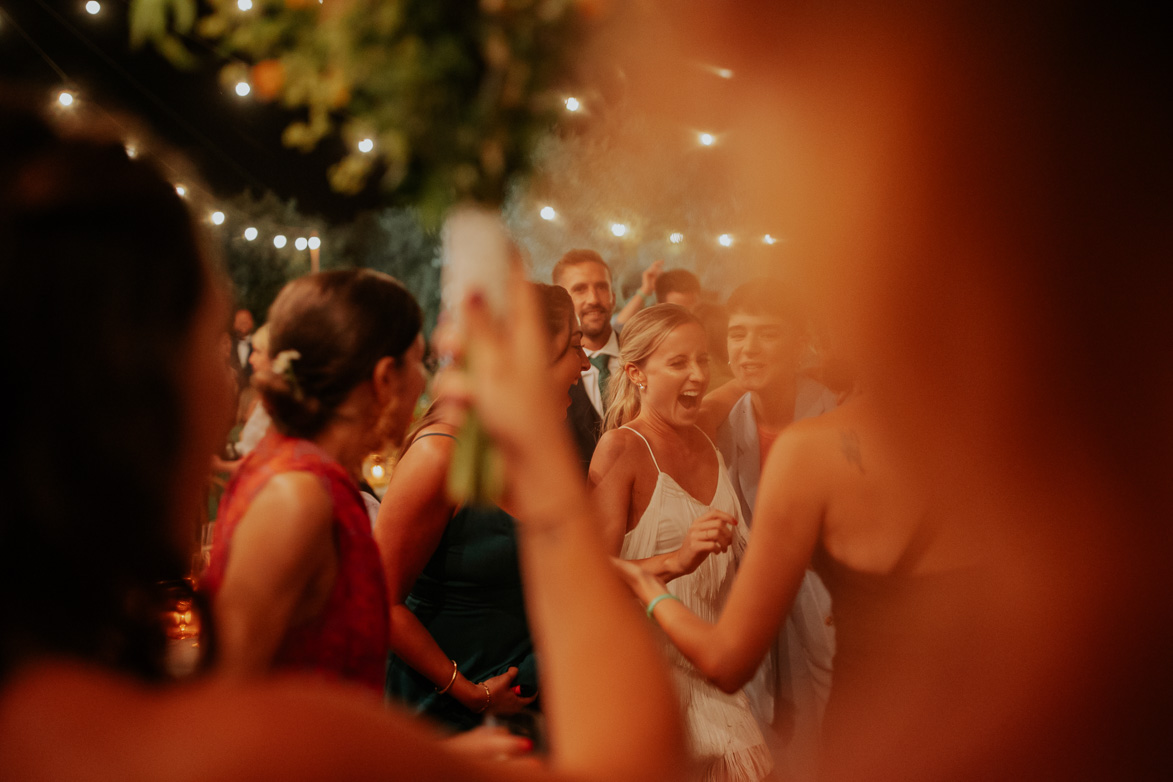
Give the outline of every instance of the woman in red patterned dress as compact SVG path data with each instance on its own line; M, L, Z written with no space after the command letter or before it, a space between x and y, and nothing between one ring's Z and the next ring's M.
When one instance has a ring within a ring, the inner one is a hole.
M362 459L388 442L401 440L424 383L420 309L410 293L391 277L367 270L340 270L298 279L284 288L270 310L272 368L254 378L275 427L247 458L226 489L219 513L211 563L205 581L212 597L218 632L217 664L225 673L247 676L278 668L317 671L382 691L388 635L386 594L381 564L357 482Z

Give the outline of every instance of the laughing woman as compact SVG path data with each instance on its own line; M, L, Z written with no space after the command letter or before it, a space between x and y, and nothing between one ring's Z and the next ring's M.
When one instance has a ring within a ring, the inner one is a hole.
M707 434L697 425L701 420L700 400L710 383L706 334L699 320L682 307L664 303L638 313L626 324L621 355L623 373L611 380L611 397L601 438L589 472L608 545L624 559L636 561L644 571L669 583L669 595L700 615L716 618L728 593L747 538L738 500L722 459ZM722 693L672 647L669 651L686 714L692 753L702 766L704 780L746 782L763 778L773 764L744 692Z

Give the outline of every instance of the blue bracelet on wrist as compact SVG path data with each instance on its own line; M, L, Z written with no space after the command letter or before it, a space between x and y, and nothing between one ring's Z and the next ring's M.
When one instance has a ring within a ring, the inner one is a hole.
M653 611L656 605L660 602L667 599L679 601L679 598L669 593L665 592L652 599L648 604L646 608L646 614L648 618L654 621Z

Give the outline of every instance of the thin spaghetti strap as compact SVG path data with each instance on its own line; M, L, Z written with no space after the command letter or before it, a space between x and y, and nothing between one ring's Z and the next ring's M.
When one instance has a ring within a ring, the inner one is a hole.
M620 428L626 429L634 433L644 441L648 449L655 467L658 473L663 471L659 467L653 451L650 444L643 435L633 428L627 425L622 425Z
M718 449L713 442L704 431L699 426L693 425L705 438L710 444L714 451L719 453Z

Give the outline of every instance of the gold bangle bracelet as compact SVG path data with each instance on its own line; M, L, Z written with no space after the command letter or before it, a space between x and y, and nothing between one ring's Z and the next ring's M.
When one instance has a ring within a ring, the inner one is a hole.
M478 714L483 713L487 710L490 705L491 701L491 692L489 687L486 683L482 682L482 685L485 691L486 697L485 703L480 710L477 711Z
M436 688L436 692L439 694L445 694L450 690L458 675L458 666L455 660L449 660L452 664L452 674L450 679L443 689Z

